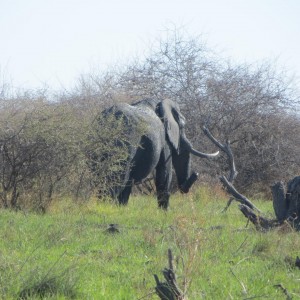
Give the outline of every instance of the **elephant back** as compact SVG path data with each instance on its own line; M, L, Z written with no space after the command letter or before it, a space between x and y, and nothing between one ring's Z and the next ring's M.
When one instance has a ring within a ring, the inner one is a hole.
M124 134L126 134L130 140L131 144L136 145L140 140L142 136L146 136L153 141L155 148L159 149L163 147L165 142L165 133L164 126L160 119L155 112L155 103L152 105L145 105L145 101L141 101L141 102L134 105L130 105L125 103L120 103L113 106L103 112L106 117L111 117L112 116L118 120L122 119L124 123Z

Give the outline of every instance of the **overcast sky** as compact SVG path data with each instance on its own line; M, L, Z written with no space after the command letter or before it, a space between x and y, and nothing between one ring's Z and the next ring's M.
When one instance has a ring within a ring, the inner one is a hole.
M266 59L277 59L279 66L285 66L289 72L300 76L300 0L294 0L103 0L0 0L0 64L1 76L9 77L17 87L28 88L36 88L46 83L54 88L69 87L80 74L95 65L103 69L110 63L121 61L146 49L150 40L160 36L163 29L174 25L179 27L183 26L190 35L204 35L208 46L217 50L234 61L242 61L251 62Z

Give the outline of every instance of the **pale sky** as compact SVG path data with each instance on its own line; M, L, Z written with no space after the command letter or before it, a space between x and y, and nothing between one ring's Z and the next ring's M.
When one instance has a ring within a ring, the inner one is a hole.
M249 63L265 60L277 60L279 66L284 66L292 74L300 77L300 0L134 0L0 0L0 75L10 78L16 87L26 88L38 88L45 83L54 88L70 87L79 75L93 67L104 69L111 63L126 62L126 59L144 51L149 47L149 41L158 37L166 27L183 26L190 35L204 35L208 47L221 52L224 57L230 57L232 61Z

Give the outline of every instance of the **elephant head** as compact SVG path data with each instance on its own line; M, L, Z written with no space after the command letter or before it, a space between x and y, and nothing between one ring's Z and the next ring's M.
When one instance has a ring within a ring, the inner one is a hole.
M168 141L171 146L172 152L172 161L175 171L177 178L178 185L181 192L187 193L192 185L198 178L198 173L193 172L192 175L190 169L191 154L203 158L208 158L208 159L216 157L219 153L219 151L212 153L204 153L194 149L191 143L188 139L185 134L185 127L186 121L184 116L180 112L178 104L170 100L167 99L162 101L158 104L156 112L159 116L164 124L165 128L166 136Z

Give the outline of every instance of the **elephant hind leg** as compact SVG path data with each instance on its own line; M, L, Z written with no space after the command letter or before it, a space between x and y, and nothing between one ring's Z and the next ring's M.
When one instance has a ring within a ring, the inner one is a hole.
M119 204L122 205L127 205L128 203L129 197L131 193L132 187L132 182L130 181L129 180L123 190L119 193L118 198Z

